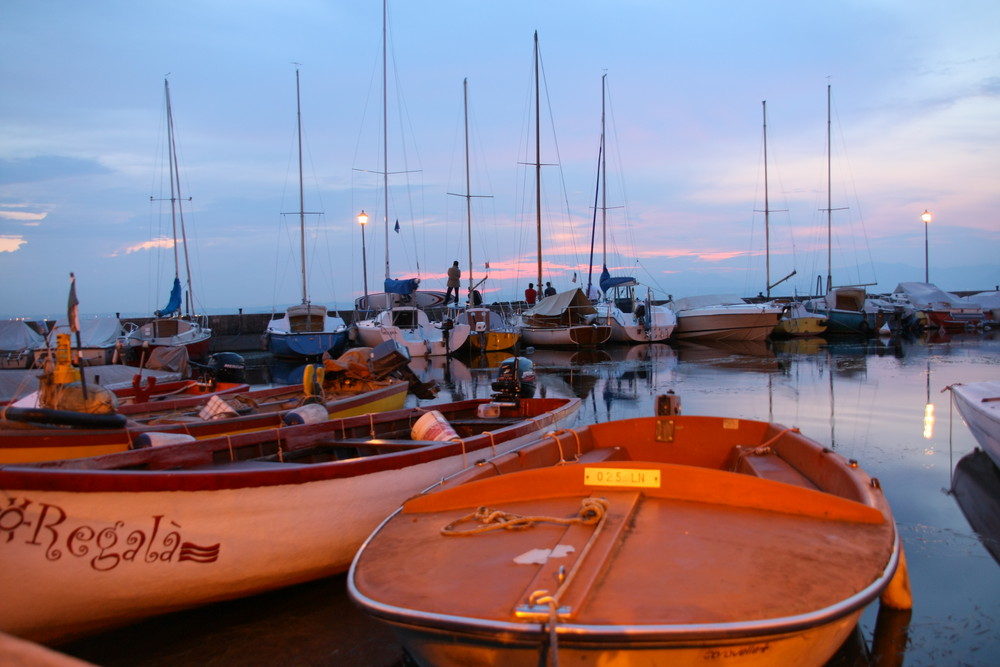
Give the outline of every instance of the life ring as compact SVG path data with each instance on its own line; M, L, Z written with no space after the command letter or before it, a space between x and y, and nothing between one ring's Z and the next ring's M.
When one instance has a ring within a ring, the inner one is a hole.
M43 425L66 426L89 429L118 429L125 428L127 421L127 416L118 413L108 414L94 414L45 408L8 407L0 410L0 417L12 421L36 423Z

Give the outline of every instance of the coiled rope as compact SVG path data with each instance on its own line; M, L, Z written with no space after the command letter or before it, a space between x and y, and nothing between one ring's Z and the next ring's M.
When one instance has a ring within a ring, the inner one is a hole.
M533 516L520 515L489 507L481 506L471 513L444 526L439 532L445 536L469 536L499 530L525 530L543 522L561 525L581 524L586 525L597 524L607 512L607 502L604 498L583 498L577 516L567 518L537 515ZM458 525L469 522L476 522L480 525L464 530L457 530Z

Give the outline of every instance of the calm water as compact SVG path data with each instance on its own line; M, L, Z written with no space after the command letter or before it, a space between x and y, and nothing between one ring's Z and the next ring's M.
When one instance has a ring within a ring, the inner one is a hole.
M579 418L582 423L651 415L656 395L672 390L681 396L683 414L721 415L774 421L799 428L813 438L858 461L869 474L879 478L891 504L905 548L915 600L904 661L909 666L952 665L994 665L1000 662L1000 568L984 544L997 553L1000 535L976 534L951 491L951 473L962 458L974 450L975 441L951 405L948 384L1000 379L1000 335L986 333L895 342L802 340L763 346L722 347L658 345L578 353L537 350L532 354L539 373L538 393L553 396L577 395L585 399ZM354 609L345 592L345 578L341 576L264 595L159 618L62 647L63 652L103 665L402 665L402 652L389 631ZM493 370L507 353L470 360L413 362L422 379L436 378L442 388L437 399L420 404L489 396ZM873 638L876 604L864 614L859 634L869 643Z

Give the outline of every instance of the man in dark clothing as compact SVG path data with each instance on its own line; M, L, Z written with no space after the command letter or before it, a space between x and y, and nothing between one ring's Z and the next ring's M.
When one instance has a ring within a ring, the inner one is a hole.
M452 290L454 290L454 301L457 308L459 303L459 291L460 287L461 271L459 267L459 263L456 259L447 272L448 277L445 304L446 307L451 299Z
M555 288L551 284L551 282L546 282L546 287L543 293L545 297L552 296L557 293Z

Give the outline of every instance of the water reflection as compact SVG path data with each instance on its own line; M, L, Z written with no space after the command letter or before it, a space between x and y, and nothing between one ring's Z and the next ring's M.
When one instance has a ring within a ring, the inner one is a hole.
M986 453L981 450L976 450L962 457L955 468L950 491L973 530L975 530L984 546L1000 565L1000 471Z

